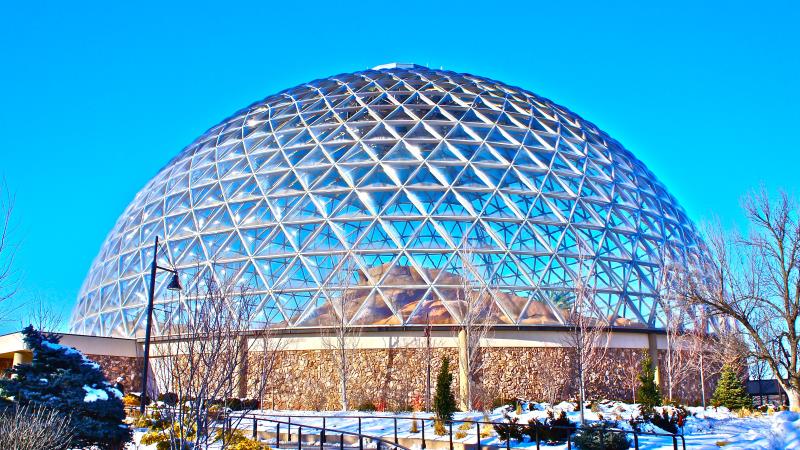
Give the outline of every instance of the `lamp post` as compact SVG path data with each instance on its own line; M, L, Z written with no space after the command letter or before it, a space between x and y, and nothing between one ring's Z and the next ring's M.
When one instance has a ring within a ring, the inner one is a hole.
M140 413L144 415L146 406L149 359L150 342L152 315L154 299L155 281L157 269L172 273L172 278L166 289L179 292L182 289L180 283L177 271L167 268L162 267L157 265L158 241L158 236L156 236L153 251L153 257L150 274L149 295L147 309L147 317L145 334L144 353L142 373L142 384L140 402Z

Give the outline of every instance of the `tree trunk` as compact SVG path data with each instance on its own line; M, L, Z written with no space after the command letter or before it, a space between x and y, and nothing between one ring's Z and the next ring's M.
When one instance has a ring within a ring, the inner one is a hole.
M341 407L342 411L348 411L347 388L348 369L347 365L346 352L342 343L342 347L340 351L340 393Z
M800 412L800 390L792 387L787 388L789 389L785 389L789 403L790 410Z
M469 348L468 338L466 330L462 329L458 334L459 366L459 393L460 407L462 410L469 411L471 410L469 386L470 367Z

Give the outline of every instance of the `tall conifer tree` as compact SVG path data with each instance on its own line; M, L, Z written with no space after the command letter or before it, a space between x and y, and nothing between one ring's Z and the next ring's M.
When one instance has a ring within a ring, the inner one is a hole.
M438 375L433 404L435 414L437 419L443 422L451 420L454 412L457 410L455 397L452 391L452 375L449 371L449 364L450 362L448 357L444 357Z
M711 399L712 406L724 406L731 410L738 410L744 408L751 408L753 405L752 399L747 390L741 378L731 366L727 364L723 367L721 375Z
M75 435L71 446L80 448L96 446L102 449L120 449L131 439L131 431L123 421L125 414L120 392L108 383L99 365L86 358L77 350L59 345L60 336L42 333L29 326L23 330L25 345L34 353L31 364L18 365L8 371L14 377L0 380L0 395L22 405L32 404L45 406L69 416Z
M636 400L640 407L640 412L642 416L649 417L653 415L655 406L662 406L662 398L658 387L655 381L655 370L652 358L650 357L649 353L645 353L644 357L641 364L641 370L639 377L640 387L636 394Z

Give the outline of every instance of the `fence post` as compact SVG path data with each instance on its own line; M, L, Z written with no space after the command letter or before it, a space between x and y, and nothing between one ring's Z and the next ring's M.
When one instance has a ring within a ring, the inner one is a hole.
M280 448L280 422L276 422L276 448Z
M290 443L291 441L291 416L288 417L287 426L287 442Z
M677 439L675 435L672 435L673 444L673 448L674 450L678 450Z
M600 446L601 448L605 448L605 446L603 436L603 431L602 426L599 430L599 436Z
M477 443L477 450L481 450L481 441L480 422L476 420Z
M422 435L421 436L422 438L421 449L424 450L427 448L425 438L425 422L424 417L421 421L422 425L421 430Z
M635 450L639 450L638 433L634 430L633 429L634 442L634 446Z
M539 432L540 428L539 424L538 419L534 419L536 420L535 425L535 429L536 449L540 450L540 434Z
M568 430L567 435L567 449L570 450L572 449L571 440L571 435Z
M298 450L302 450L302 427L300 426L298 426L298 447L297 445Z
M359 444L359 450L363 450L363 444L362 425L362 420L360 416L358 418L358 424Z
M343 437L344 439L344 433L340 434L340 450L343 450L344 446L344 442Z
M397 419L395 416L394 421L394 442L396 446L398 443L398 434L397 423Z
M453 420L449 421L449 449L452 450L454 449L453 442Z
M252 436L255 441L257 439L258 423L258 419L254 416L253 415L252 422Z
M323 422L322 429L320 433L320 447L321 449L326 440L326 417L323 416Z

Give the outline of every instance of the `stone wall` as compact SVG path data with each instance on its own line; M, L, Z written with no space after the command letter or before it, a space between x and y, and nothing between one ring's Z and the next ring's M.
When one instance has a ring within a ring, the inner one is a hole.
M116 356L100 355L86 354L87 358L99 364L107 379L113 384L116 379L121 376L126 377L123 385L126 391L140 391L140 381L143 358Z
M573 363L569 349L557 347L500 347L484 349L482 367L475 384L476 408L487 407L498 401L519 398L553 402L576 397ZM425 402L426 350L421 348L349 349L349 361L352 366L347 395L350 409L368 401L385 410L405 410ZM271 382L263 388L263 395L259 395L257 384L252 375L248 376L248 397L261 397L265 408L332 410L339 409L339 374L330 350L295 350L277 352ZM608 350L599 369L587 379L587 398L605 398L633 401L638 383L639 365L644 349L613 348ZM456 348L434 348L431 359L431 388L435 389L435 379L443 357L448 355L454 379L454 394L458 394L458 357ZM700 400L699 374L689 373L674 391L679 399L696 404ZM706 396L710 397L715 381L715 376L706 376ZM665 377L661 376L662 392L666 393ZM660 355L663 375L664 358Z

